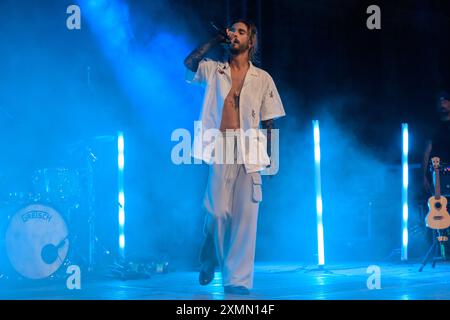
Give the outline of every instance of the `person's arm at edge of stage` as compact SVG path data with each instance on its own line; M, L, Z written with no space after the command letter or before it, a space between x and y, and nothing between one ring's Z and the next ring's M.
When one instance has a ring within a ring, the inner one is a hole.
M269 119L261 122L262 128L267 130L267 153L270 159L271 155L271 145L272 129L275 129L275 120L273 119Z
M432 148L432 141L428 139L426 146L424 154L422 166L423 172L423 187L425 191L429 194L431 194L432 193L430 180L429 182L427 173L429 168L429 160Z
M275 84L271 76L266 72L266 86L262 103L261 110L261 124L262 128L267 130L266 136L267 138L267 153L270 159L270 164L268 168L278 168L278 159L272 158L279 155L272 155L272 130L275 130L275 120L282 117L286 115L281 99ZM275 169L274 174L279 170Z

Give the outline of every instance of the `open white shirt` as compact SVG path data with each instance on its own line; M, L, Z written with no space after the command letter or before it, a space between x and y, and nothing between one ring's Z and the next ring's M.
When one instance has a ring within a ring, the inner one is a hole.
M225 99L232 87L230 63L204 59L200 63L196 73L187 70L186 77L187 82L199 84L205 86L205 94L200 119L195 128L194 136L193 157L204 161L208 163L212 163L212 153L214 149L214 139L208 139L204 133L209 129L219 130L222 118L222 111ZM247 72L240 95L239 105L240 127L241 131L246 133L248 129L260 129L260 121L274 119L286 115L278 92L271 76L265 71L256 67L250 62L250 66ZM247 173L263 170L271 163L267 153L267 144L265 134L252 135L246 145L245 134L240 135L241 148L245 155L243 160ZM256 157L249 157L249 150L256 150Z

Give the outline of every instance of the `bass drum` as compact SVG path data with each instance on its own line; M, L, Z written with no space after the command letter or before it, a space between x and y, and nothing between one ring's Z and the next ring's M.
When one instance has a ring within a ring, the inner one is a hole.
M31 204L17 211L8 221L4 239L4 244L9 264L17 273L26 278L31 279L43 279L48 277L55 273L65 261L69 249L68 230L66 223L61 215L54 209L48 206L40 204Z

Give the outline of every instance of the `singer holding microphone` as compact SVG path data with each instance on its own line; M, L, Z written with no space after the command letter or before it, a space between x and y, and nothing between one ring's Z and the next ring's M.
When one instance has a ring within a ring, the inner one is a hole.
M257 30L254 24L245 20L236 20L229 29L219 28L212 24L218 33L215 37L189 54L184 61L186 68L187 82L205 85L205 95L201 115L202 130L195 129L194 148L194 157L201 159L209 164L209 177L204 199L204 206L207 212L205 227L205 237L200 256L202 265L199 276L200 285L208 285L213 279L217 261L221 270L224 292L230 294L249 294L253 286L254 261L259 204L262 200L262 185L261 172L272 163L267 150L270 140L270 130L274 128L274 119L284 116L285 112L279 95L273 80L267 72L253 65L252 61L257 50ZM209 129L217 129L226 139L226 148L222 150L223 144L212 141L205 141L202 132ZM226 48L226 55L222 62L204 58L209 50L220 44ZM244 133L251 129L259 130L260 126L268 131L267 135L250 140ZM248 154L258 149L256 158ZM230 148L228 137L232 137L232 147ZM218 161L217 154L221 154L225 155Z

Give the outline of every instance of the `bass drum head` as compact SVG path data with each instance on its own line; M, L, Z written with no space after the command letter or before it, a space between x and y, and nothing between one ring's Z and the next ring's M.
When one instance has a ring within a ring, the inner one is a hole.
M69 249L68 230L67 226L62 216L54 209L48 206L40 204L31 204L20 210L11 217L5 235L5 244L7 256L12 267L21 275L26 278L33 279L42 279L48 277L58 270L66 258Z

